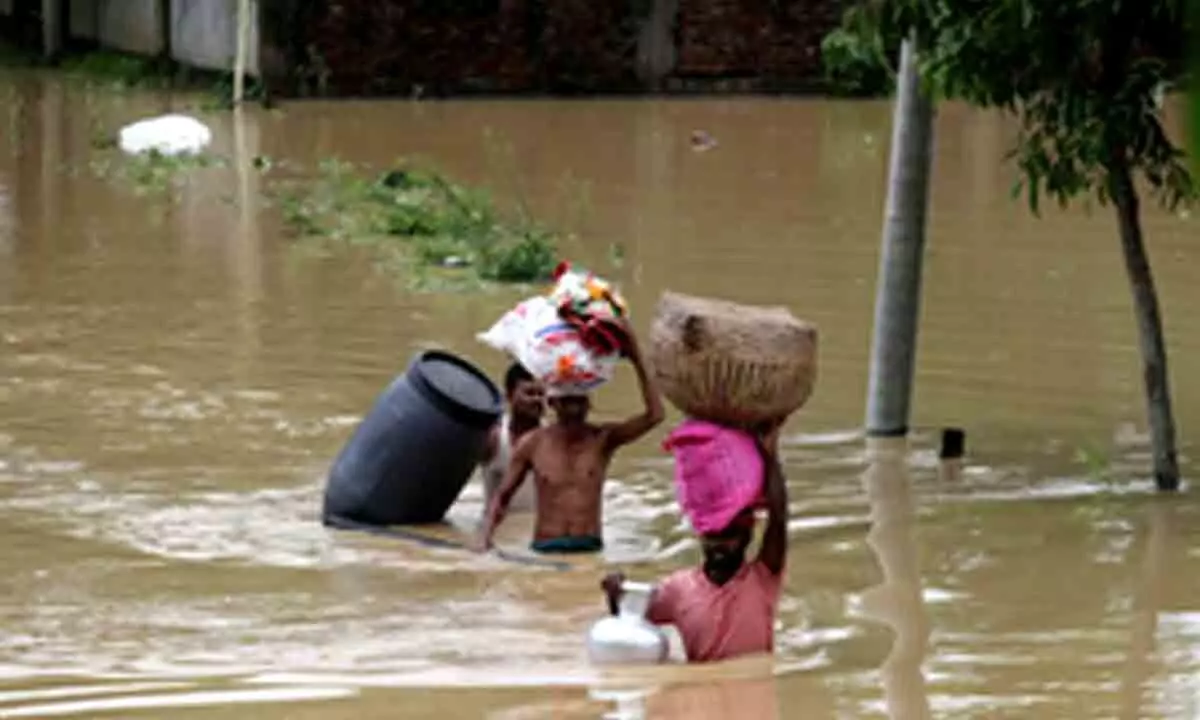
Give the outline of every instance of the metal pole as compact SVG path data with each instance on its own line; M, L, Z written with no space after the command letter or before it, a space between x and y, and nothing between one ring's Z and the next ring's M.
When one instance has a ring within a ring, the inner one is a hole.
M916 348L932 146L934 110L932 100L920 89L915 37L910 36L902 45L894 113L887 202L882 237L882 247L877 285L873 335L869 373L866 424L867 435L878 437L905 436L908 431Z
M237 104L241 103L244 97L244 79L246 68L249 40L250 14L250 0L238 0L237 15L237 36L234 75L233 103Z
M62 48L63 30L64 25L68 20L61 14L62 6L59 0L42 0L42 14L43 56L47 61L52 62L58 60Z

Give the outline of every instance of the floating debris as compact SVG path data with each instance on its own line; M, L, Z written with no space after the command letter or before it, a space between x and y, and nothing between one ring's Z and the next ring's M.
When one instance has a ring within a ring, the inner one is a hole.
M715 137L705 131L696 129L692 131L690 139L691 148L697 152L704 152L716 148L718 143Z
M123 152L134 155L156 153L166 156L187 155L199 154L210 144L212 136L210 129L203 123L189 116L173 114L137 121L121 129L118 138L118 145Z

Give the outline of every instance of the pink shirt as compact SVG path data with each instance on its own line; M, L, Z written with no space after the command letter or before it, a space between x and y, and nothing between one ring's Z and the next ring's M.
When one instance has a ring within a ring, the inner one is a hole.
M647 619L656 624L673 624L678 628L689 662L710 662L750 654L774 652L774 620L781 590L782 574L774 575L762 562L754 561L744 565L734 577L721 587L707 579L701 568L689 568L674 572L657 586L647 612Z

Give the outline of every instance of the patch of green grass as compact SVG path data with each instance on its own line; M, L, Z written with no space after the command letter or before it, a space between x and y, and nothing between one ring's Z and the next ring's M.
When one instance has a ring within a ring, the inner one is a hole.
M1112 472L1112 461L1108 454L1097 447L1090 445L1075 448L1074 458L1077 463L1083 466L1088 477L1097 482L1106 483L1114 483L1115 479Z
M169 84L169 73L164 72L161 62L151 57L128 54L105 50L65 56L59 65L59 69L66 74L123 88L164 87Z
M502 217L487 192L458 185L431 169L409 165L375 176L353 165L336 159L323 161L314 177L290 179L276 193L285 225L297 237L315 236L377 248L389 266L402 265L414 275L420 287L433 278L441 288L458 278L472 284L473 279L509 284L547 280L558 260L555 235L523 214L513 221Z
M479 249L479 273L484 279L505 282L526 282L548 279L558 262L555 240L548 230L533 225L516 228L506 228L497 233L493 241Z
M93 158L90 164L91 171L98 177L115 181L132 188L136 195L146 195L170 193L186 183L191 172L203 168L223 166L226 162L221 158L207 154L168 156L152 152L146 154L131 156L112 154L103 154Z

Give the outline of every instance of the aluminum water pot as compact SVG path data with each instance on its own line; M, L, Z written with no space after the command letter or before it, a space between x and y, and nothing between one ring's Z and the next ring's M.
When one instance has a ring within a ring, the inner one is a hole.
M589 659L595 665L657 664L665 662L669 652L669 643L664 633L646 619L645 614L648 608L652 586L642 583L626 582L622 586L623 591L618 615L603 618L592 624L587 637L587 647Z

